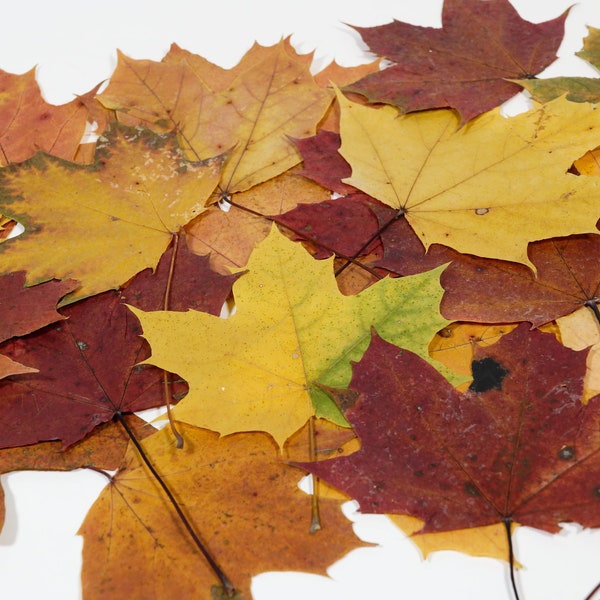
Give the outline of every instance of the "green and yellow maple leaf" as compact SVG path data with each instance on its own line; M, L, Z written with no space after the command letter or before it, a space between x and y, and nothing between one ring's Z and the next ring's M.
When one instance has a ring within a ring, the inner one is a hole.
M527 245L530 241L574 234L595 232L600 198L600 181L596 178L578 177L567 172L573 161L596 144L600 133L600 112L595 105L572 103L561 97L526 113L507 119L497 109L484 114L460 129L457 115L449 109L402 115L393 107L374 108L355 104L338 93L341 106L341 153L352 167L352 176L343 180L399 211L407 220L426 248L437 242L465 253L523 263L535 269L527 255Z
M226 434L241 431L267 431L281 445L314 414L343 423L343 417L315 382L338 388L346 386L351 378L351 360L359 360L368 345L372 326L387 340L409 348L431 362L427 348L433 334L447 323L438 312L442 290L439 283L441 268L411 277L383 279L356 296L343 296L336 287L332 259L316 262L299 244L293 244L274 227L268 237L255 248L248 264L248 271L235 282L236 313L226 320L196 311L182 313L167 311L145 312L131 308L141 321L145 337L151 345L152 355L147 362L177 373L190 383L190 393L173 409L177 419Z
M221 159L193 163L185 160L172 135L159 135L140 128L125 128L121 126L108 133L106 139L100 143L94 165L82 167L40 153L30 161L14 168L8 167L3 171L0 192L0 211L25 225L25 233L0 244L0 274L26 269L28 285L54 278L71 278L80 281L81 287L68 297L72 300L117 287L145 268L155 267L174 234L203 210L219 179Z

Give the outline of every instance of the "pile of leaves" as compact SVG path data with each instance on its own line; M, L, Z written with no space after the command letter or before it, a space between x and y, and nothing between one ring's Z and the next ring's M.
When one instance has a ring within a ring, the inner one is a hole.
M273 47L255 46L229 71L174 45L160 62L120 57L108 85L59 107L44 102L33 74L0 74L0 202L1 222L0 470L92 468L106 475L107 485L83 522L83 598L250 598L251 576L270 570L326 572L327 566L361 544L339 507L351 497L364 512L389 514L427 552L444 547L509 560L516 594L511 531L521 524L555 533L562 521L600 527L600 150L600 79L535 79L553 60L562 39L566 14L538 25L524 21L506 0L445 0L441 30L398 22L357 30L378 61L351 69L333 64L313 77L310 55L298 55L286 39ZM498 106L525 87L535 99L532 109L506 119ZM600 69L600 31L591 28L579 56ZM133 413L161 405L168 408L168 426L155 428ZM313 474L312 497L297 488L306 472ZM94 144L80 141L92 123L99 135Z

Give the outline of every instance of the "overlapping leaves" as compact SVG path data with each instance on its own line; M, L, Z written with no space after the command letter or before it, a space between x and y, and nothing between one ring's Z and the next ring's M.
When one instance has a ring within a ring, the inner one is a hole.
M0 381L0 455L3 472L19 468L118 468L83 524L85 598L228 594L227 578L206 557L223 566L245 598L252 575L267 569L302 569L318 573L358 543L339 511L339 500L312 500L312 520L328 533L308 535L310 502L295 488L300 473L283 459L300 446L303 465L359 501L361 510L419 516L425 533L517 522L553 531L561 519L599 527L598 406L598 231L600 184L593 150L600 141L600 117L592 84L583 103L560 97L507 120L496 107L519 86L509 81L537 74L551 61L561 40L565 14L538 26L523 21L506 1L445 1L442 29L425 29L397 22L359 31L372 50L396 63L378 72L377 62L360 69L366 76L348 87L357 72L334 65L313 79L309 56L297 55L287 40L272 47L254 46L234 69L222 69L174 44L160 63L121 55L107 88L59 108L43 103L31 74L3 77L9 91L0 101L0 118L11 122L1 133L0 223L22 222L25 233L0 243L3 323L0 359L12 361ZM174 403L174 428L151 434L126 412ZM82 124L118 119L100 135L91 165L80 145ZM174 501L207 544L192 544L171 509ZM591 30L581 56L597 65L597 31ZM329 92L330 80L381 105ZM317 416L344 427L320 439ZM444 347L460 357L445 361L457 374L434 360ZM141 578L131 579L120 565L132 559ZM449 546L469 550L468 533L461 533ZM226 300L237 309L227 320L217 316ZM341 457L315 463L321 449ZM183 449L175 447L172 430L183 433ZM581 81L560 82L574 91ZM547 323L554 334L534 330Z

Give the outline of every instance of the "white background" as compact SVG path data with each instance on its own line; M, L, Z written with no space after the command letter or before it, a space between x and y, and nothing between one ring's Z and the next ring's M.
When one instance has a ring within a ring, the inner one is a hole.
M4 2L0 40L0 69L19 74L37 65L37 76L47 102L64 103L110 77L115 65L117 47L133 58L160 60L173 42L229 69L256 40L265 46L275 44L280 38L292 34L292 44L301 52L315 51L315 70L320 70L334 58L345 67L369 60L359 36L344 24L371 26L397 19L421 25L441 26L441 0L368 0L304 0L295 2L264 0L224 0L213 2L170 0L161 3L121 0L41 0ZM254 600L314 600L384 598L419 600L508 600L510 596L507 565L497 560L471 558L456 552L439 552L424 561L415 546L383 516L357 515L351 502L346 507L358 535L381 546L355 551L329 569L330 578L305 574L262 574L253 580ZM0 597L10 600L76 600L80 597L81 539L75 534L87 511L107 481L103 476L85 470L68 473L19 472L0 477L7 496L7 523L0 536ZM582 600L600 580L600 531L583 531L571 524L555 537L523 527L515 536L517 558L525 565L517 576L523 600ZM545 72L545 76L568 75L598 76L597 72L572 54L581 48L587 24L600 28L600 6L597 0L583 0L573 8L567 22L567 36L559 52L560 59ZM524 18L538 22L558 16L571 4L571 0L514 0L514 4ZM511 113L526 106L522 98L509 104Z

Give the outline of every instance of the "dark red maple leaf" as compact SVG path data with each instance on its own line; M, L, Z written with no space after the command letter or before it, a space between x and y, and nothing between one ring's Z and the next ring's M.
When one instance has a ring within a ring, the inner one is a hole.
M64 448L81 439L97 425L110 420L116 414L136 411L164 404L163 371L152 366L136 364L150 356L149 346L141 337L142 327L123 301L149 311L163 308L165 289L171 265L172 246L163 256L154 275L148 269L139 274L122 291L108 291L73 304L63 309L62 314L66 319L29 335L14 339L0 346L0 351L11 358L25 361L40 372L8 377L0 382L0 447L13 447L42 441L61 439ZM181 243L173 269L169 307L175 311L191 307L218 315L236 276L221 276L209 270L207 257L194 256ZM187 386L181 382L171 390L176 397L185 393Z
M379 72L368 75L344 89L366 96L372 102L384 102L400 107L407 112L432 108L451 107L457 109L465 122L486 111L497 106L520 91L521 87L505 79L524 79L533 77L553 62L564 34L564 22L568 11L553 20L535 24L523 20L508 0L444 0L441 28L421 27L398 21L370 28L355 27L372 52L393 61L393 65Z
M561 521L575 521L592 528L600 525L600 395L584 405L580 402L587 354L562 347L552 335L529 329L524 323L497 343L485 348L476 347L473 365L474 380L469 390L461 395L440 374L414 354L387 343L374 334L371 344L361 361L355 365L350 389L360 393L358 402L344 413L361 440L361 449L350 456L313 463L291 463L310 471L357 500L362 512L411 514L425 521L422 533L474 527L505 521L512 521L554 532Z
M441 312L447 319L494 323L526 321L537 327L568 314L585 305L589 305L593 308L600 299L600 235L588 234L532 242L529 246L529 257L537 269L537 275L521 264L469 256L463 256L444 271L440 281L445 290L441 305Z
M338 151L341 146L340 134L324 130L320 130L315 136L294 140L297 147L302 156L304 167L300 173L332 191L341 195L356 193L357 189L341 181L345 178L350 177L352 172L351 167Z
M2 316L0 323L0 343L13 337L27 334L51 323L66 318L56 311L56 305L61 298L78 287L78 283L72 279L63 281L53 280L25 288L25 271L18 271L0 277L0 312ZM30 367L22 365L0 354L0 378L11 374L29 371Z

